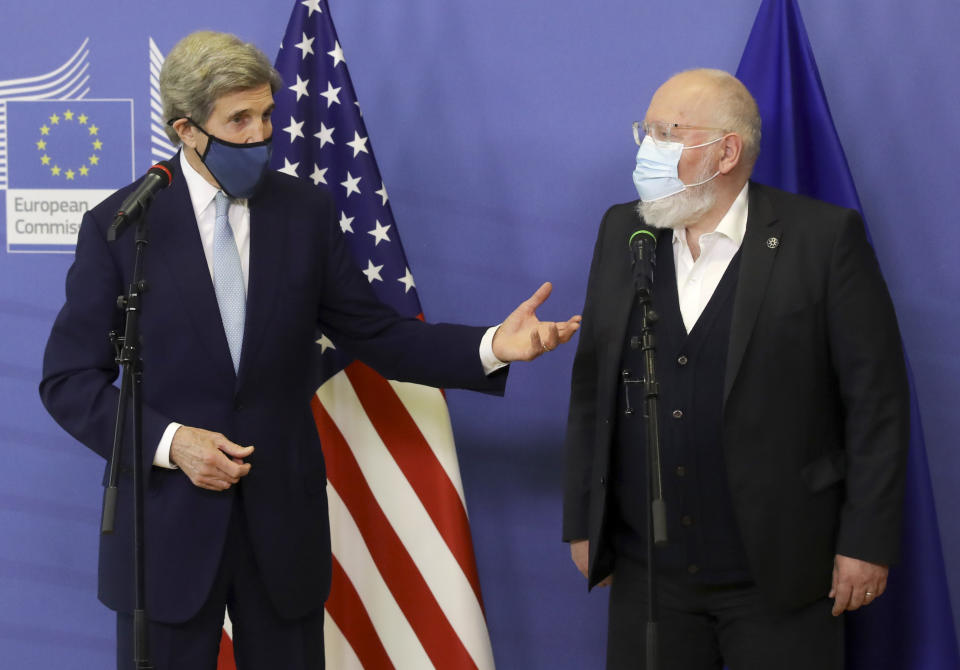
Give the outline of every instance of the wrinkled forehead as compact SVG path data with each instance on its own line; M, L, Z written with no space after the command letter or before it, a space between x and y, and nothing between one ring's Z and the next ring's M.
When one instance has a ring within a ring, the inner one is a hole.
M274 99L269 82L264 84L250 88L233 90L218 97L214 102L213 115L227 117L242 113L260 114L274 107Z
M657 90L652 98L645 117L645 121L654 121L673 122L686 125L709 126L714 125L715 111L717 100L717 92L715 87L701 78L694 75L679 75L670 79Z

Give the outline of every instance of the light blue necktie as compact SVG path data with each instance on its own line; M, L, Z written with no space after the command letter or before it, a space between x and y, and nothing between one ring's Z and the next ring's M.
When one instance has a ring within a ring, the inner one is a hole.
M239 253L228 218L229 198L222 192L218 191L215 197L216 217L213 246L213 267L214 287L235 371L238 370L243 337L245 314L245 289Z

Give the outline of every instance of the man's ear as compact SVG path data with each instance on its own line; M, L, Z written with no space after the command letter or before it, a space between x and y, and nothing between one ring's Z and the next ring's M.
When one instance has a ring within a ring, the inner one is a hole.
M721 145L722 151L719 169L722 174L727 174L733 171L741 163L743 145L743 141L739 134L735 133L728 133L721 141Z
M189 147L196 149L199 147L201 134L191 122L185 118L177 119L171 126L176 131L183 145Z

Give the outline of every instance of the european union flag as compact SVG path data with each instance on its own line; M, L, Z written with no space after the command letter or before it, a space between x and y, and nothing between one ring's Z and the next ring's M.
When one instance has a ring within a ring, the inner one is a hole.
M8 189L117 189L131 182L135 177L133 170L133 128L131 100L102 100L20 101L7 101Z
M752 178L767 184L858 210L862 209L832 118L796 0L763 0L736 75L756 98L763 123L762 145ZM872 605L847 617L847 669L852 670L960 670L957 646L922 431L911 373L911 436L908 458L901 563L891 571L885 595Z

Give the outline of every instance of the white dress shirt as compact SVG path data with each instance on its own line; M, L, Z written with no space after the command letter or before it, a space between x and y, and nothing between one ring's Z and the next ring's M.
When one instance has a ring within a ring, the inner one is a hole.
M186 159L185 154L181 151L180 164L187 185L201 240L211 280L213 280L213 245L216 217L214 199L219 190L200 175ZM239 253L245 289L248 290L249 280L250 215L247 199L231 199L228 211L228 218Z
M213 243L216 215L214 199L219 189L211 184L193 168L187 160L184 152L180 153L180 165L188 190L196 219L209 273L213 282ZM248 289L249 279L250 213L247 199L231 199L228 211L228 218L238 248L245 289ZM174 434L183 425L172 421L167 427L162 436L154 455L153 465L174 470L177 466L170 461L170 450ZM479 353L485 374L489 374L507 365L493 355L492 340L499 325L488 329L481 340Z
M679 303L686 331L691 331L711 298L730 262L740 248L745 233L748 213L748 185L746 183L714 231L699 236L700 256L694 260L686 238L686 230L674 230L673 247Z

